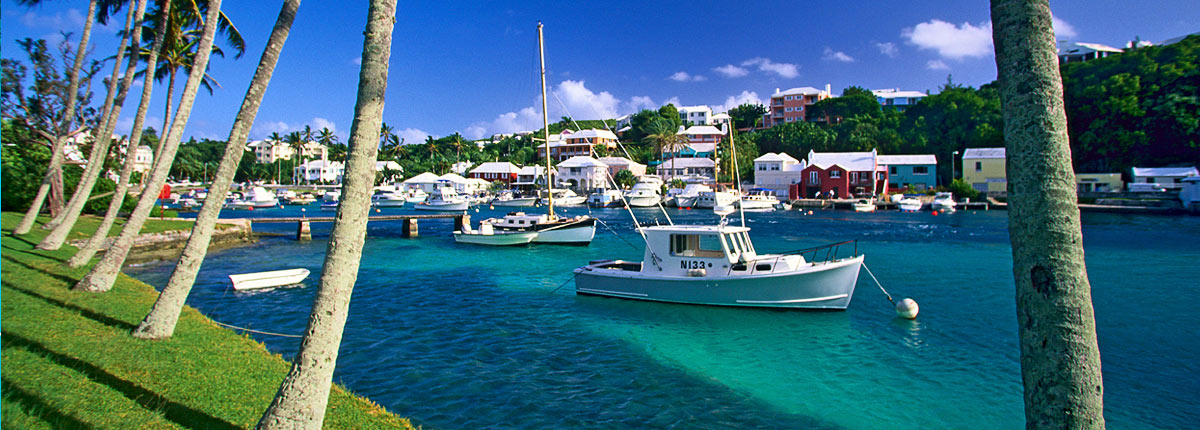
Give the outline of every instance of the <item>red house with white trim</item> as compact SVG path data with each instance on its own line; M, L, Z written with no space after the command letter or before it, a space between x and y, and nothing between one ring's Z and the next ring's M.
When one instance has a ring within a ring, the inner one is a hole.
M848 199L856 195L881 193L886 190L888 175L887 167L879 165L876 151L866 152L816 153L811 150L802 170L801 180L798 185L800 197L807 198L821 197L826 198L832 194L835 198Z
M473 169L469 173L469 177L474 178L483 179L492 182L502 182L508 186L518 179L518 174L520 168L509 162L485 162Z

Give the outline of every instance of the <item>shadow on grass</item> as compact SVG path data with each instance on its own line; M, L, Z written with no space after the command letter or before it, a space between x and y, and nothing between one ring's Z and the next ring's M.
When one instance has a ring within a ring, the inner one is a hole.
M3 397L16 403L29 414L37 417L49 424L52 428L61 429L88 429L93 427L51 406L40 398L11 383L8 379L0 379L0 388L3 392Z
M0 282L3 287L11 289L42 300L50 304L72 311L77 312L85 317L114 328L128 332L137 327L133 324L119 320L80 306L57 299L23 287L19 287L5 280Z
M29 245L29 249L24 249L8 246L3 247L9 250L16 252L20 252L39 257L55 261L61 263L67 261L64 259L45 254L53 251L46 251L37 249L36 246L40 243L31 241L23 237L10 235L13 240Z
M14 264L53 278L60 280L71 286L75 285L78 281L78 279L51 271L44 268L38 267L16 259L8 255L2 255L0 259L2 259L8 264Z
M90 363L49 349L39 343L8 331L0 331L4 346L23 348L47 358L58 364L80 372L95 382L111 387L148 410L160 413L169 420L185 428L200 429L235 429L240 428L233 424L190 407L171 401L164 397L132 382L121 379Z

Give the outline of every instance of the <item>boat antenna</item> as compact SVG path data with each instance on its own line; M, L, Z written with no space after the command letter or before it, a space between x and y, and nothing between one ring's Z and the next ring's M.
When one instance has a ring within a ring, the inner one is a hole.
M738 208L741 219L741 226L745 228L745 218L743 205L741 205L742 197L740 186L740 173L737 165L736 146L734 140L736 129L732 121L730 123L730 139L731 155L733 166L735 183L734 184L736 193L738 198L737 203Z
M543 24L539 20L537 25L538 33L538 38L540 65L540 74L543 114L543 138L545 146L546 174L548 214L550 220L554 220L556 217L553 204L553 183L551 171L549 129L547 106L544 47L543 38Z

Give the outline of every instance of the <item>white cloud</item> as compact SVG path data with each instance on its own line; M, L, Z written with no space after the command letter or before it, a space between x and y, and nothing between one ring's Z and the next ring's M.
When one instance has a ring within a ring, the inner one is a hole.
M478 122L468 126L462 134L469 139L479 139L500 133L512 133L520 131L527 131L542 128L542 117L540 111L530 107L526 107L515 112L510 112L498 115L495 119L489 122Z
M959 26L940 20L934 19L909 28L903 29L900 34L911 44L921 49L935 50L941 57L954 60L960 60L971 57L984 57L992 54L992 33L991 24L986 22L977 26L966 22Z
M1052 24L1055 34L1057 40L1069 40L1074 38L1078 35L1077 32L1073 26L1065 21L1056 17L1052 17Z
M678 96L673 96L662 103L663 107L664 106L668 104L671 104L677 107L682 106L683 106Z
M736 66L732 64L727 64L727 65L714 68L713 70L719 74L728 78L732 78L743 77L748 75L749 71L745 68Z
M68 30L71 29L82 28L85 20L83 14L77 9L71 8L63 12L59 12L52 15L40 15L33 11L27 12L20 17L20 21L24 26L34 29ZM112 20L110 17L110 25Z
M843 52L839 51L833 51L831 47L826 47L823 54L823 59L828 61L847 62L847 63L855 61L854 58Z
M402 139L404 144L412 144L423 143L430 134L422 130L413 128L405 128L396 134ZM478 139L478 137L472 138L468 136L468 138L474 139Z
M888 42L883 43L875 43L876 47L880 50L881 53L891 58L896 58L898 55L898 49L894 43Z
M584 81L564 80L554 87L548 104L550 121L556 121L561 117L569 114L578 120L589 119L609 119L644 109L657 109L658 105L649 96L634 96L625 102L606 91L597 92L587 88ZM471 139L485 138L496 134L535 130L542 128L542 114L540 108L529 106L516 111L504 113L489 121L482 121L471 124L462 131L463 135Z
M727 97L723 105L714 107L726 111L746 103L757 104L764 104L763 102L756 92L748 91L743 91L739 94Z
M756 66L758 70L769 73L773 73L784 78L794 78L800 75L798 71L799 66L789 63L778 63L772 62L769 58L757 57L745 61L740 65L745 66Z
M258 121L251 127L251 135L259 139L264 138L274 133L278 133L282 135L294 130L294 127L283 121Z
M315 117L309 122L314 132L319 131L324 128L328 128L332 132L337 133L337 128L335 123L324 118L319 117Z
M628 107L627 112L637 112L646 109L655 109L659 106L654 103L650 97L646 96L634 96L628 103Z
M563 116L567 114L577 119L589 119L614 118L618 116L619 100L611 94L605 91L596 93L586 88L584 81L565 80L556 87L555 94L565 107L567 112L562 112Z
M701 75L692 75L684 71L680 71L675 73L667 78L679 82L698 82L707 80L707 78Z
M950 70L949 66L944 62L940 60L931 60L927 62L926 68L930 70Z

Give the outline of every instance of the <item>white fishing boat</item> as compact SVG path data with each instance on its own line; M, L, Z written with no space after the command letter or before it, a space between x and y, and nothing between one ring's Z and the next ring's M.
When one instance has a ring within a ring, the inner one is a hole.
M931 204L932 210L943 212L952 212L956 211L956 203L954 200L952 193L946 192L938 192L935 196Z
M330 190L323 195L321 201L320 209L324 211L336 211L340 202L340 191L336 190Z
M241 274L232 274L228 276L232 282L234 290L244 290L270 288L298 284L302 282L310 273L309 269L300 268L292 269Z
M560 206L582 206L587 204L588 197L584 196L580 196L572 190L568 189L555 189L551 191L555 203ZM538 203L545 205L549 203L549 198L541 198Z
M921 210L923 204L918 198L912 197L906 197L899 200L897 204L900 210L904 212L916 212Z
M522 196L510 190L507 190L502 192L489 203L493 206L506 207L530 207L535 205L538 201L538 197L534 196Z
M773 190L761 188L756 188L751 190L736 203L740 208L748 210L768 210L773 209L781 203Z
M737 195L733 193L724 191L703 191L698 193L698 196L694 207L710 209L720 206L732 206L737 200Z
M424 202L428 198L428 194L423 190L419 188L411 188L403 193L407 203L412 203L414 204Z
M371 205L375 207L390 207L394 208L403 207L406 202L405 196L394 190L376 190L371 198Z
M591 207L600 208L619 207L623 205L622 197L622 193L620 190L610 189L595 189L588 197L587 204Z
M284 202L288 205L292 205L305 206L310 204L316 201L315 197L308 193L303 193L287 199Z
M417 204L415 208L419 210L442 211L465 211L470 207L470 202L458 193L449 181L439 180L433 191L425 201Z
M501 246L524 245L529 244L540 234L536 231L528 230L498 230L493 227L492 222L496 220L485 220L480 223L480 228L477 230L472 230L469 224L463 225L463 230L454 232L454 238L457 243L466 243L484 245Z
M866 199L861 199L852 204L854 211L859 212L873 212L876 210L876 206L873 201Z
M625 196L626 204L630 207L653 207L658 205L661 201L661 181L656 178L650 177L644 177L629 190L625 192Z
M270 208L278 205L278 199L270 192L264 188L256 186L244 193L240 199L236 199L225 204L225 208L231 209L248 210Z
M686 208L696 207L702 192L713 192L712 188L703 184L688 184L682 191L674 196L675 203L675 207Z

